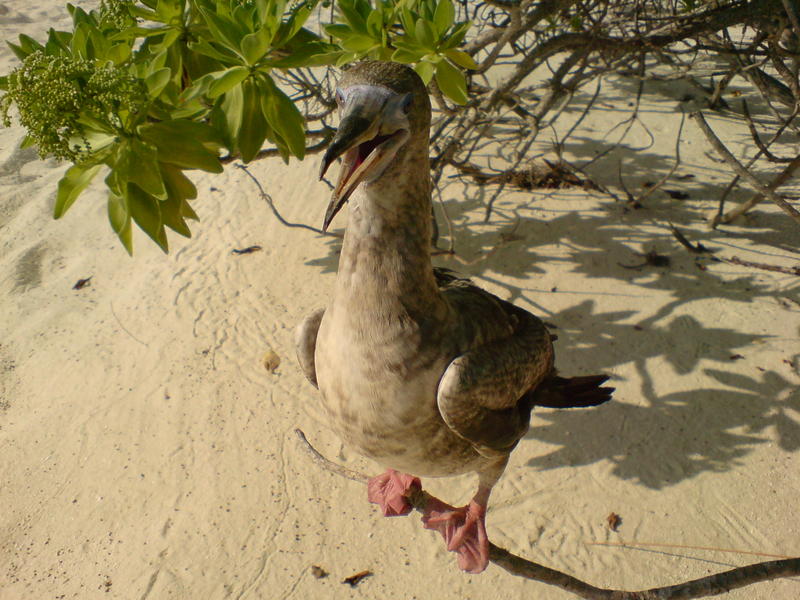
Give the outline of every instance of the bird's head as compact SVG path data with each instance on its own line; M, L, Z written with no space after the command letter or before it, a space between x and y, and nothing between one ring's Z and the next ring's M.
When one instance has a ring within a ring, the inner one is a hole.
M398 63L375 61L357 63L343 74L337 89L336 97L340 112L340 125L323 158L320 175L321 179L333 161L342 156L341 170L325 216L323 230L327 229L333 218L361 183L369 185L379 180L391 165L402 160L410 143L417 141L427 154L427 144L431 108L425 85L413 69Z

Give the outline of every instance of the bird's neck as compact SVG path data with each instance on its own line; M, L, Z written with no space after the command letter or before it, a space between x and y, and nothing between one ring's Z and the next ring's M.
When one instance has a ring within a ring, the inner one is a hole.
M431 185L426 144L422 153L408 154L388 167L379 179L360 188L350 201L348 223L340 258L336 292L338 299L356 301L374 311L387 313L386 317L398 313L427 313L432 316L441 310L442 300L434 277L430 254L432 229L431 218Z

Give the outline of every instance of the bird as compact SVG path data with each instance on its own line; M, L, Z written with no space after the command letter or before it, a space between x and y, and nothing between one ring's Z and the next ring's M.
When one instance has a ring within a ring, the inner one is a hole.
M314 312L296 327L295 340L298 361L307 379L319 389L329 424L345 444L386 468L386 472L368 480L368 499L380 506L384 516L406 515L413 509L408 498L422 486L419 477L441 477L477 473L477 492L466 506L456 507L434 497L424 506L422 521L425 528L439 531L463 571L480 574L489 562L489 544L484 520L491 492L504 470L511 452L528 430L533 406L564 408L596 406L609 400L614 388L602 387L608 376L559 377L554 367L553 338L544 323L532 313L499 298L452 271L432 266L431 180L429 164L430 100L424 83L412 68L395 62L362 61L343 72L335 94L341 122L322 160L320 180L334 161L342 159L341 169L324 217L323 229L327 229L338 212L349 201L348 220L342 244L334 290L327 307Z

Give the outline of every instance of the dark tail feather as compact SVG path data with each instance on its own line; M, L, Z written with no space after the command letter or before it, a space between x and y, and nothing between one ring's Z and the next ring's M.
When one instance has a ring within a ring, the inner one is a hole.
M530 399L532 406L536 406L552 408L576 408L596 406L604 403L610 400L615 388L611 387L600 387L610 378L606 375L592 375L579 377L565 378L557 376L550 377L537 387L533 392Z

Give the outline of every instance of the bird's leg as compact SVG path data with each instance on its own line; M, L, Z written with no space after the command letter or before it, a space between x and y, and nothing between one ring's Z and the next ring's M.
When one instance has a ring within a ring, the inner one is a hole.
M487 567L489 560L489 542L485 526L485 516L489 498L493 487L503 472L508 458L503 456L499 461L480 473L478 490L468 505L458 508L454 507L435 498L430 499L423 512L422 522L425 528L438 531L444 539L448 550L458 553L458 564L460 569L473 574L481 573Z
M372 503L379 504L384 516L392 516L407 515L413 508L408 499L409 495L421 489L421 483L419 478L390 469L384 473L368 480L368 500Z

